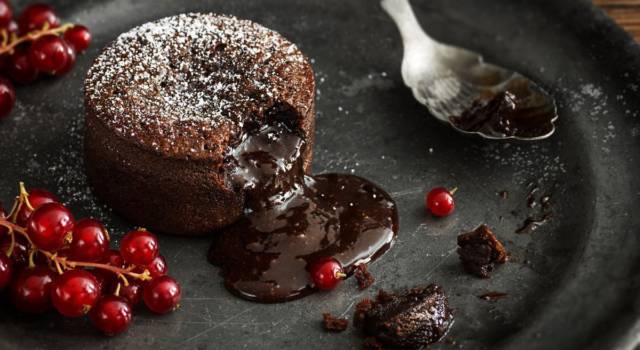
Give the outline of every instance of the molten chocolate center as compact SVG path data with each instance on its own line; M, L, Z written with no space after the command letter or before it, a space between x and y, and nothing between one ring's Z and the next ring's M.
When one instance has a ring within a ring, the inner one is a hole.
M263 302L281 302L302 297L315 291L307 267L318 259L332 257L339 261L347 274L351 274L356 265L376 259L392 246L398 227L398 217L395 204L386 192L371 182L356 176L338 174L304 175L301 156L305 146L304 140L281 123L263 127L247 136L229 155L233 169L232 181L247 193L247 206L244 217L221 231L211 248L209 256L211 263L221 267L226 286L232 293L247 299Z

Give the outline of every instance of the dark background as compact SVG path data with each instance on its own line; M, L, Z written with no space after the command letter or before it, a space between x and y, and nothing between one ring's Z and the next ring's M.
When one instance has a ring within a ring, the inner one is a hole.
M251 19L278 31L296 43L312 60L318 83L318 120L314 172L349 172L371 179L389 191L399 204L401 229L395 247L370 267L377 280L371 289L359 292L351 279L334 291L283 304L265 305L239 300L224 289L215 269L204 260L210 238L195 239L161 236L161 250L169 264L170 273L183 284L182 309L163 318L139 309L131 330L114 338L101 336L83 319L66 319L55 314L33 317L17 314L4 302L0 308L0 348L123 348L251 348L360 349L362 340L353 329L341 334L325 334L320 327L322 311L351 317L355 303L380 288L393 289L433 282L444 285L457 319L449 335L456 345L440 343L433 348L605 348L634 341L638 328L638 269L640 186L638 181L640 132L638 102L640 50L630 37L586 1L466 0L414 1L419 19L433 37L480 51L491 61L516 69L547 87L558 100L560 116L555 136L537 143L492 142L464 137L429 116L402 83L399 72L402 48L396 29L374 0L266 1L55 1L62 19L87 25L94 33L94 42L69 75L59 79L49 79L18 90L18 104L12 116L0 121L0 200L10 201L21 179L33 187L44 187L56 193L80 216L93 216L105 221L116 239L133 227L113 214L90 193L82 168L82 80L93 58L121 32L152 19L188 11L214 11ZM512 255L510 262L499 268L488 281L464 274L455 254L455 235L482 223L491 225ZM525 206L530 183L537 183L544 193L552 194L554 221L527 236L513 233L527 215L537 212ZM423 194L433 186L459 187L456 214L438 221L424 213ZM489 291L507 292L510 296L494 303L476 297ZM501 200L496 192L509 190L509 199Z

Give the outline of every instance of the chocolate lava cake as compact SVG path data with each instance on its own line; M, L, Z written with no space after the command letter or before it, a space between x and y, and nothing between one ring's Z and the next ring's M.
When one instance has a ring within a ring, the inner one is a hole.
M229 160L229 153L252 131L273 123L283 123L301 135L307 145L301 155L306 172L310 168L315 125L315 83L312 69L308 61L296 46L277 33L253 22L216 14L182 14L141 25L121 35L103 51L89 71L85 83L85 104L86 110L85 153L87 174L95 193L115 210L138 225L162 232L188 235L205 234L234 222L242 213L245 206L245 190L231 180L234 166Z

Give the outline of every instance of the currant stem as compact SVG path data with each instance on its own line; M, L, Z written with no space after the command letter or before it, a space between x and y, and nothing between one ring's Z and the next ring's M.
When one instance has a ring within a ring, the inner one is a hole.
M28 265L30 269L31 269L35 268L36 264L35 265L34 257L37 252L37 250L33 249L31 249L29 253L29 258Z
M128 281L125 276L129 276L144 281L151 280L152 278L148 269L143 269L145 270L141 273L132 272L135 266L131 266L125 269L101 263L75 261L69 260L65 257L57 256L57 253L52 253L41 249L37 249L24 228L9 221L4 218L0 218L0 225L8 228L13 241L15 232L19 233L26 238L31 248L44 255L55 264L56 270L61 274L67 269L72 269L78 267L89 267L107 270L119 276L127 286L128 285Z
M454 187L448 192L452 195L453 195L458 191L458 187Z
M15 213L17 213L18 209L19 201L17 200L15 200L12 206L12 208L9 213L8 213L6 217L9 218L13 218L11 219L15 220Z
M125 286L128 286L129 284L129 283L126 277L121 273L120 272L117 276L120 280L121 278Z
M8 216L11 222L16 222L17 215L22 208L23 205L26 205L29 210L33 211L34 209L30 202L28 198L29 194L25 187L24 182L19 182L19 194L16 199Z
M25 187L24 182L20 182L19 185L19 192L20 196L23 200L23 204L25 204L29 210L33 211L34 209L29 200L29 194Z
M10 36L9 35L8 30L4 29L1 31L0 32L2 36L2 45L3 47L7 45L8 44L10 40Z
M89 267L107 270L114 273L120 277L128 284L128 280L126 279L125 275L145 281L151 279L150 272L146 269L141 273L132 272L133 267L125 269L120 268L106 264L101 263L85 262L68 260L66 257L58 257L57 254L42 250L38 250L48 258L52 260L57 264L60 264L63 269L72 269L78 267Z
M15 237L13 233L13 229L11 226L4 224L1 220L0 222L0 227L5 227L8 231L8 233L10 236L11 241L9 247L6 252L5 252L8 257L11 257L12 256L15 245Z
M55 253L53 257L50 257L50 260L53 261L57 271L61 276L63 274L63 270L60 265L59 261L56 259L55 259L57 256Z
M16 232L20 233L21 235L25 237L31 247L35 248L35 244L33 242L30 238L25 229L20 226L9 221L3 218L0 218L0 225L9 228L10 232L10 234L14 234Z
M59 35L63 33L75 25L68 23L56 28L49 28L49 25L47 21L41 30L31 32L21 37L13 37L8 40L7 29L2 29L3 44L0 48L0 55L7 53L11 54L17 46L24 42L29 41L34 41L43 36L50 35Z
M111 238L107 229L105 228L103 228L102 231L104 234L107 240L110 241L111 239Z

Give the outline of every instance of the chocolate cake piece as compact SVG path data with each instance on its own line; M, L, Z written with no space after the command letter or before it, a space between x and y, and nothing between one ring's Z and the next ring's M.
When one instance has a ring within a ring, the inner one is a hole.
M348 320L345 318L336 317L328 313L323 313L323 328L328 332L341 332L345 331L348 327Z
M229 178L234 166L227 161L229 152L242 141L250 131L272 123L284 123L299 131L307 145L302 155L306 171L310 167L315 125L315 84L313 71L308 61L296 46L277 33L251 21L221 15L192 13L165 18L139 26L121 35L103 51L89 71L85 81L85 158L87 175L95 193L116 211L136 224L158 231L187 235L206 234L235 221L244 210L246 192Z
M441 287L435 284L431 284L427 286L416 287L400 293L380 293L374 302L367 300L358 304L354 318L354 323L362 328L370 336L374 337L385 346L391 347L416 348L436 342L444 336L453 322L452 310L448 306L447 299Z
M501 264L507 261L507 253L504 247L494 234L487 226L483 224L478 227L473 231L459 235L457 241L459 246L457 251L461 261L466 271L479 277L484 278L489 278L489 274L494 268L495 264Z
M359 264L355 269L354 274L359 290L363 290L371 286L375 282L375 278L373 276L368 270L367 264Z
M370 299L366 298L361 300L357 303L355 307L354 318L353 322L356 327L362 328L364 324L367 314L373 307L375 302Z

